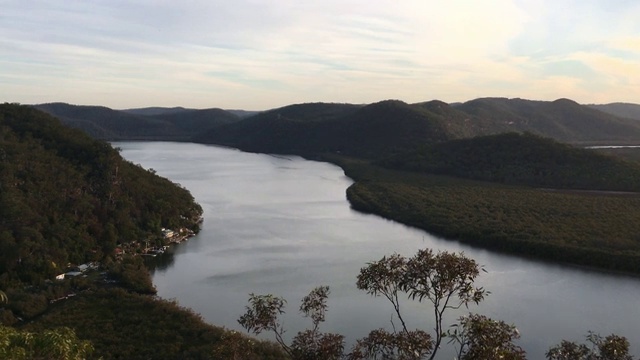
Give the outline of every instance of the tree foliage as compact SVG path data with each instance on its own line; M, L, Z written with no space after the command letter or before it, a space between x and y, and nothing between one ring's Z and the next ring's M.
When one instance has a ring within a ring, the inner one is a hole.
M447 335L450 339L450 343L458 344L458 360L491 359L520 360L526 359L524 350L513 342L520 338L520 334L514 325L509 325L502 321L498 321L479 314L470 314L467 316L461 317L458 323L453 325L453 329L447 330Z
M112 263L108 271L109 275L119 281L121 286L132 291L142 294L156 294L156 290L153 284L151 276L141 257L136 256L124 255L121 261Z
M516 326L483 315L471 313L461 317L445 331L444 315L447 310L454 310L480 303L489 293L481 287L475 287L474 282L484 268L462 253L437 252L425 248L409 258L394 254L369 263L361 269L357 279L357 287L372 296L386 298L391 304L400 323L400 328L392 323L392 331L382 328L373 330L365 337L357 340L349 352L345 352L344 337L338 334L323 334L318 331L318 325L325 320L329 290L326 285L316 288L303 298L300 310L305 316L312 319L312 328L298 332L289 346L282 337L285 331L278 317L284 313L285 299L271 295L250 295L246 313L240 317L239 322L245 329L256 334L266 331L273 332L278 343L293 360L345 359L350 360L378 359L385 360L406 360L435 359L444 339L457 348L456 359L461 360L493 359L526 360L526 353L516 342L521 338ZM560 344L549 349L546 355L548 360L632 360L627 339L614 334L604 337L590 332L587 339L591 346L581 345L563 340ZM428 309L433 312L434 331L433 335L422 329L410 330L402 314L400 298L405 297L429 304Z
M640 197L638 193L618 193L575 191L557 191L504 185L433 175L394 171L355 162L343 162L347 175L357 181L346 192L351 205L357 210L372 213L429 231L447 238L455 239L486 248L559 262L571 263L607 269L640 273L640 222L635 221L640 215Z
M202 210L188 191L182 187L124 160L117 150L106 143L92 139L79 131L64 127L54 118L30 107L3 103L0 107L0 287L6 291L26 285L43 286L44 282L66 271L68 264L78 265L90 261L101 261L112 257L117 244L129 244L159 237L161 228L192 228L196 230Z
M342 358L344 350L344 336L337 334L319 332L319 324L325 321L325 315L328 307L326 301L330 292L328 286L321 286L312 290L302 301L299 309L302 314L312 320L312 329L298 332L289 346L285 341L283 337L285 330L278 316L284 313L284 308L286 301L282 298L271 295L260 295L250 294L249 304L246 308L246 312L238 321L246 330L257 335L265 331L273 332L276 340L290 357L295 360L318 360L322 359L335 360Z
M502 134L457 140L425 146L420 149L397 155L377 162L381 165L397 169L444 175L516 185L563 189L632 191L640 191L640 165L586 149L575 147L531 134L506 133Z
M284 329L278 318L284 311L285 300L271 295L250 295L246 313L240 317L239 322L245 329L256 334L269 330L275 334L276 340L293 359L337 359L346 358L350 360L367 359L434 359L446 334L443 325L445 311L480 303L489 292L472 285L482 269L476 262L460 253L438 252L426 249L408 258L395 254L370 263L360 271L357 281L358 288L374 296L383 296L391 303L402 327L398 329L393 325L393 331L382 329L373 330L364 338L357 340L350 352L345 353L343 336L336 334L325 334L318 331L319 324L325 320L329 288L325 286L316 288L302 300L300 311L312 320L313 328L298 333L289 346L283 339ZM410 299L428 303L434 316L434 336L421 329L409 330L400 308L401 293ZM480 341L480 337L470 330L466 323L460 323L466 338ZM500 346L505 349L517 349L511 342L515 337L501 339ZM483 344L464 343L466 353L479 349Z
M421 354L420 358L431 349L429 359L434 359L445 334L443 324L444 315L447 310L465 307L472 303L477 304L481 302L488 293L482 288L473 286L475 280L481 271L481 267L472 259L460 254L445 252L434 253L431 249L424 249L408 259L396 254L371 263L366 267L361 269L357 282L357 287L371 295L378 296L382 295L390 301L398 318L403 326L399 334L385 334L377 329L367 338L376 342L380 339L384 339L383 344L398 344L410 347L396 350L400 353ZM432 345L425 335L409 331L400 311L399 292L405 293L409 299L428 302L432 307L435 325ZM412 341L408 339L422 339L418 342ZM421 346L413 349L413 344Z
M8 360L85 360L94 350L92 344L88 341L79 339L72 329L64 327L51 330L46 330L39 332L33 332L19 331L13 328L0 325L0 358Z
M587 343L590 345L584 344L579 344L564 340L559 344L550 348L546 354L547 359L552 360L632 360L633 358L629 353L630 342L625 337L612 334L608 336L604 337L593 332L589 332L586 337Z

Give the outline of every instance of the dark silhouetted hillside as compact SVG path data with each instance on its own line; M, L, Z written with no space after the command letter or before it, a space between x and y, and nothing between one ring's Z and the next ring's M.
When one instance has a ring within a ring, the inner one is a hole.
M18 282L36 284L63 272L68 263L78 264L111 256L118 242L131 242L159 235L162 227L177 229L194 225L202 211L189 192L173 183L126 161L107 143L93 139L80 131L63 126L57 119L31 107L5 104L0 107L0 287L5 289Z
M84 131L94 137L105 140L153 139L154 137L161 136L165 137L172 136L172 127L168 123L155 119L126 113L99 106L84 106L72 105L64 103L51 103L47 104L34 105L35 108L50 114L56 117L66 124Z
M395 169L408 170L433 174L440 174L485 181L541 187L569 189L629 191L640 191L640 165L597 153L594 151L575 147L531 134L506 133L502 134L458 140L434 144L406 154L399 155L380 161L381 165Z
M176 130L188 136L192 136L219 126L237 122L240 121L240 117L222 109L212 108L214 109L191 110L168 113L152 116L152 118L166 122L172 125Z
M446 103L436 100L411 105L423 111L427 111L433 119L439 121L449 134L451 138L466 138L484 134L489 126L487 125L493 120L482 118L475 118L464 112L460 111Z
M300 104L273 110L254 116L232 125L222 127L194 139L200 142L221 144L249 151L304 154L333 152L348 155L375 158L410 149L425 143L447 140L449 135L445 127L428 112L399 101L385 101L365 106L342 104Z
M118 111L134 115L147 116L152 116L170 114L174 114L184 112L194 111L196 109L189 109L181 107L148 107L144 108L139 108L119 110Z
M245 119L237 123L221 127L203 134L193 139L198 142L220 144L239 148L244 150L258 152L289 153L302 153L332 151L334 147L334 139L325 138L326 129L333 127L335 122L340 122L346 116L355 112L359 107L354 105L342 104L310 103L292 105L260 113Z
M640 120L640 104L624 103L617 102L617 103L604 104L598 105L592 104L586 105L597 110L620 117L629 119Z
M567 99L560 99L552 102L517 99L495 98L481 98L458 105L455 109L466 113L472 118L471 122L483 122L478 135L487 135L513 131L520 132L529 132L561 141L570 143L591 142L615 143L632 141L640 139L640 124L636 122L610 115Z
M58 118L64 123L72 127L77 128L96 138L106 140L152 140L187 141L193 136L221 125L239 121L239 117L220 109L193 110L181 108L148 108L119 111L99 106L80 106L61 103L47 103L33 106ZM155 115L142 115L144 114L157 114Z
M56 116L68 125L81 129L95 138L110 140L148 140L191 141L220 144L239 148L247 151L304 154L332 152L368 158L377 158L404 151L435 142L510 132L528 132L568 143L598 145L634 144L640 140L640 122L611 115L567 99L561 99L551 102L501 98L480 98L454 106L435 100L410 105L400 101L389 100L367 105L324 103L297 104L258 113L241 111L235 113L217 108L200 110L156 107L119 111L97 106L76 106L62 103L42 104L35 107Z

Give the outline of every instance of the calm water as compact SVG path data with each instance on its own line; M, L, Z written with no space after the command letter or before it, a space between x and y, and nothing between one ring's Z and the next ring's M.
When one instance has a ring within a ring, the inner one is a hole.
M527 352L529 359L542 359L549 346L565 339L582 341L588 329L605 334L615 333L626 336L632 343L636 358L640 353L640 279L607 274L501 255L445 240L376 216L362 214L351 210L345 196L345 190L352 182L338 167L293 156L275 156L245 153L232 149L194 144L157 142L122 142L113 144L122 148L124 157L188 188L205 211L203 229L198 236L172 249L172 253L159 260L153 279L161 298L173 299L199 313L210 323L240 330L236 320L243 313L249 293L272 293L288 299L288 313L284 320L290 337L310 323L297 314L300 299L316 286L329 284L331 291L327 320L322 329L345 334L349 342L366 335L369 330L390 325L393 310L383 299L370 297L355 288L356 274L365 263L395 252L408 256L423 248L464 252L485 266L488 273L481 275L480 284L492 292L487 300L471 310L517 325L522 337L520 344ZM404 306L410 327L432 329L431 310L427 305L408 302ZM452 358L446 351L440 358Z

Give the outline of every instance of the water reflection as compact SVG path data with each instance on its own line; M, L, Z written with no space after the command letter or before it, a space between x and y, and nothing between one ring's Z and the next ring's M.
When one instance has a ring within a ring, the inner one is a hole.
M155 257L145 257L145 263L152 273L154 273L157 271L164 271L168 269L174 265L175 258L174 255L174 247L171 247L164 252L164 253L156 255Z

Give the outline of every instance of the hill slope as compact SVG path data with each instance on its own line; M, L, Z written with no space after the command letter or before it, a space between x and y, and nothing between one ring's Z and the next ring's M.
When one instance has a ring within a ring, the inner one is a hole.
M33 105L38 109L57 117L64 123L70 126L84 131L95 138L106 140L151 140L186 141L195 135L221 125L241 120L238 116L219 109L194 110L178 108L150 108L119 111L99 106L80 106L61 103L51 103L47 104Z
M240 121L240 117L222 109L212 108L213 109L192 110L188 110L177 112L167 113L151 116L151 118L171 124L175 131L187 137L224 125Z
M447 140L448 136L445 127L430 118L432 114L399 101L384 101L362 107L348 104L300 104L273 110L248 118L238 123L218 128L193 139L198 142L223 144L250 151L284 153L309 154L330 152L369 158L373 158L410 149L426 142Z
M79 131L62 126L58 120L31 107L6 104L0 106L0 285L3 289L13 283L35 283L52 278L63 270L67 263L78 264L112 255L117 243L137 241L160 235L161 227L177 228L194 226L202 211L189 192L167 180L126 161L107 143L95 140Z
M637 142L640 137L640 122L606 113L625 105L624 109L629 110L632 104L610 104L605 112L564 99L549 102L501 98L481 98L452 106L437 100L409 105L399 101L383 101L365 106L348 104L332 104L320 103L298 104L263 112L228 111L219 109L152 108L132 109L119 111L97 106L77 106L60 103L34 105L39 109L58 117L68 125L81 129L96 138L111 140L147 140L192 141L223 144L253 151L305 153L316 152L342 152L357 156L374 157L389 151L394 152L427 142L511 132L529 132L563 142L593 144L628 144ZM238 126L224 126L242 121Z
M421 149L389 158L379 162L381 165L397 169L454 176L484 181L552 188L594 190L640 191L640 166L635 163L627 162L589 150L574 147L531 134L507 133L496 135L457 140L435 144Z
M146 107L144 108L137 108L120 110L118 111L134 115L145 116L152 116L178 113L192 111L196 109L189 109L181 107Z
M197 142L222 144L249 151L303 154L334 153L367 158L378 158L417 148L426 145L450 140L510 132L527 132L569 143L616 144L634 143L640 140L640 122L619 118L565 99L560 99L552 102L499 98L483 98L452 106L437 100L409 105L400 101L387 100L364 106L344 104L298 104L264 112L228 126L223 126L197 136L193 140Z
M516 131L521 132L525 131L564 142L577 143L587 142L620 143L640 140L640 123L610 115L567 99L560 99L552 102L517 99L495 98L480 98L459 105L454 108L469 115L473 122L484 122L485 124L476 135L485 135Z
M619 103L615 103L596 105L594 104L586 105L597 110L620 117L629 119L640 120L640 104L624 103L617 102Z

